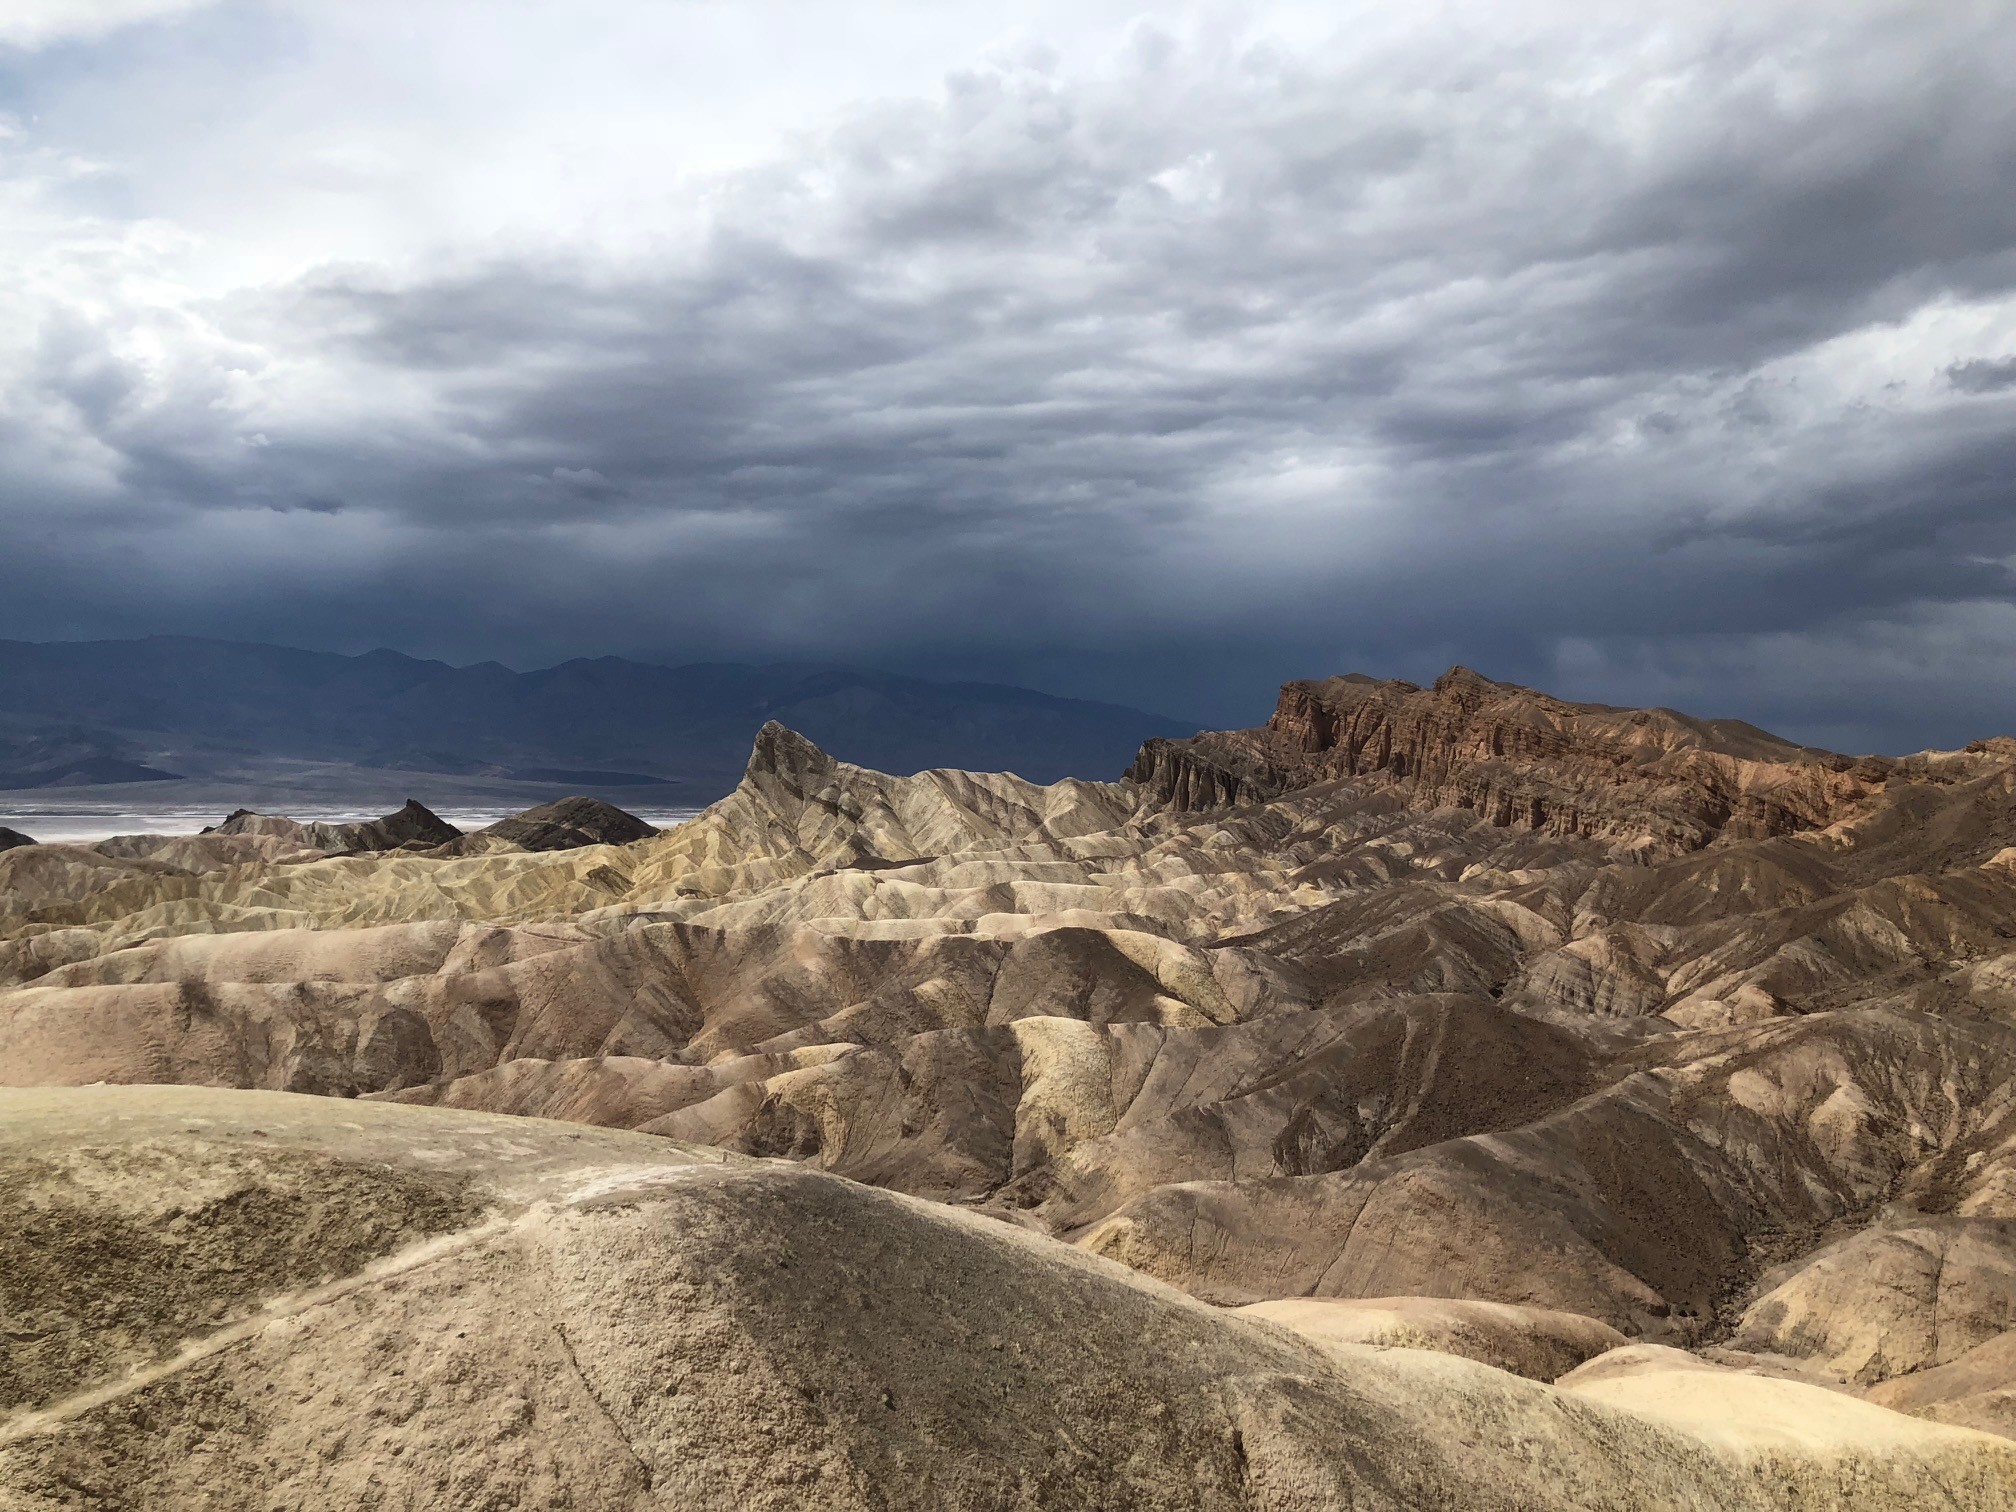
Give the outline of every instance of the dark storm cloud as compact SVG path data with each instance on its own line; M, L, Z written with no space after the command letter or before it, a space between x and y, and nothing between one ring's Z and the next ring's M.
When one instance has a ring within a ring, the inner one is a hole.
M524 659L609 650L665 656L813 656L1022 678L1222 721L1256 716L1276 678L1365 667L1424 677L1452 658L1584 694L1674 701L1873 745L1964 738L1963 719L2016 728L2006 654L2016 541L2016 382L2007 351L2016 265L2016 90L1994 7L1812 13L1660 33L1655 63L1620 32L1588 43L1615 56L1424 35L1355 57L1143 43L1119 76L1077 81L1009 67L955 75L942 99L870 107L771 166L723 181L705 238L662 256L493 258L427 277L339 267L207 306L203 337L142 362L84 314L53 315L14 386L42 431L0 430L10 544L0 634L53 635L167 628ZM1925 701L1908 662L1939 649L1989 690Z
M1947 378L1954 388L1967 393L1984 394L2016 387L2016 356L2000 360L1978 358L1951 365L1946 370Z

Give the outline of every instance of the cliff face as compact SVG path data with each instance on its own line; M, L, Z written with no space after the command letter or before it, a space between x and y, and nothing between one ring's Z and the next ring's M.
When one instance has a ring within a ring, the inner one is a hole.
M1411 683L1350 676L1285 684L1270 721L1255 729L1148 743L1127 775L1170 809L1189 811L1271 799L1289 791L1337 780L1398 790L1415 809L1468 808L1494 824L1554 835L1601 839L1661 856L1727 841L1758 839L1823 827L1845 817L1882 789L1894 765L1879 758L1853 759L1799 747L1737 721L1698 721L1664 709L1627 709L1572 703L1456 667L1425 689Z
M1122 779L1150 790L1165 807L1188 812L1272 799L1291 785L1288 776L1257 755L1249 757L1219 736L1201 735L1181 742L1160 737L1146 742Z

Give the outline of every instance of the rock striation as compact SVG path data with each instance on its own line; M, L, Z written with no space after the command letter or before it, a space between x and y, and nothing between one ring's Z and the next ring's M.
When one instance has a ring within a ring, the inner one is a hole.
M308 823L238 809L208 833L228 836L255 835L285 839L305 848L333 854L432 847L459 839L463 833L411 798L400 809L379 819L355 823Z
M1891 768L1874 757L1857 762L1798 747L1741 722L1695 720L1666 709L1624 709L1562 701L1456 667L1425 689L1409 683L1350 676L1286 684L1269 723L1259 729L1149 742L1128 775L1174 808L1193 810L1277 797L1291 789L1344 778L1394 788L1414 806L1471 808L1497 825L1620 842L1628 849L1662 855L1823 827L1869 796Z
M1269 726L1146 746L1125 781L1036 784L1002 773L865 771L776 723L762 728L736 790L687 824L639 837L601 812L522 816L526 829L367 850L288 822L246 819L202 837L17 848L0 855L0 1085L174 1084L349 1097L390 1117L529 1116L829 1174L957 1209L1169 1297L1179 1293L1305 1345L1468 1356L1435 1367L1562 1375L1689 1435L1718 1396L1768 1409L1788 1382L1853 1415L1880 1404L1926 1420L2016 1435L2016 1322L2008 1311L2016 1213L2016 741L1894 759L1834 757L1732 722L1568 703L1456 669L1429 688L1350 677L1288 686ZM1918 1431L1882 1415L1854 1420L1879 1437ZM532 849L547 823L586 843Z
M524 850L536 852L572 849L592 845L626 845L656 836L660 831L643 820L611 804L590 797L574 796L536 807L486 827L479 833L506 841Z

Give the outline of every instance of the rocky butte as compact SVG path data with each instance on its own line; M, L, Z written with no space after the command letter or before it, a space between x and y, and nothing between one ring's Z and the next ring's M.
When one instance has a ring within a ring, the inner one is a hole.
M869 772L771 724L730 797L666 832L578 799L464 837L416 804L371 825L328 826L242 814L208 835L8 847L0 861L0 1508L281 1506L699 1508L2007 1509L2016 1488L2016 741L1882 760L1805 749L1738 722L1572 703L1454 669L1429 688L1352 676L1289 685L1265 727L1149 742L1122 781L1033 784L1005 774Z

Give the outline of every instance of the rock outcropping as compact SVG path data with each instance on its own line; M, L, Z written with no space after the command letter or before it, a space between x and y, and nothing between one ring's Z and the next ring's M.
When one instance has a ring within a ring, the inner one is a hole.
M800 1165L982 1213L1223 1307L1244 1307L1546 1374L1586 1345L1628 1338L1602 1389L1687 1402L1786 1376L1939 1421L2016 1434L2016 1322L2005 1305L2016 1245L2016 741L1879 761L1812 752L1739 724L1567 703L1455 671L1429 689L1350 678L1290 686L1268 727L1146 747L1128 781L1034 784L996 773L883 774L846 765L780 725L764 728L734 794L660 835L535 852L499 836L335 856L290 831L23 848L0 855L0 1084L184 1082L567 1120Z
M524 850L536 852L572 849L592 845L625 845L656 836L660 831L643 820L611 804L590 797L574 796L536 807L486 827L479 833L506 841Z
M305 823L288 818L237 810L207 834L230 836L253 835L283 839L301 847L333 854L386 851L408 848L423 849L459 839L463 833L417 801L409 798L402 808L379 819L355 823Z
M1672 855L1715 843L1764 838L1823 827L1862 802L1886 779L1892 765L1870 757L1857 762L1798 747L1738 721L1700 721L1663 709L1623 709L1567 702L1490 680L1458 666L1425 690L1409 683L1350 676L1287 684L1267 725L1254 730L1149 742L1128 775L1175 809L1194 810L1275 798L1295 788L1344 779L1397 790L1416 808L1457 807L1476 811L1492 822L1557 835L1601 838L1647 854Z

